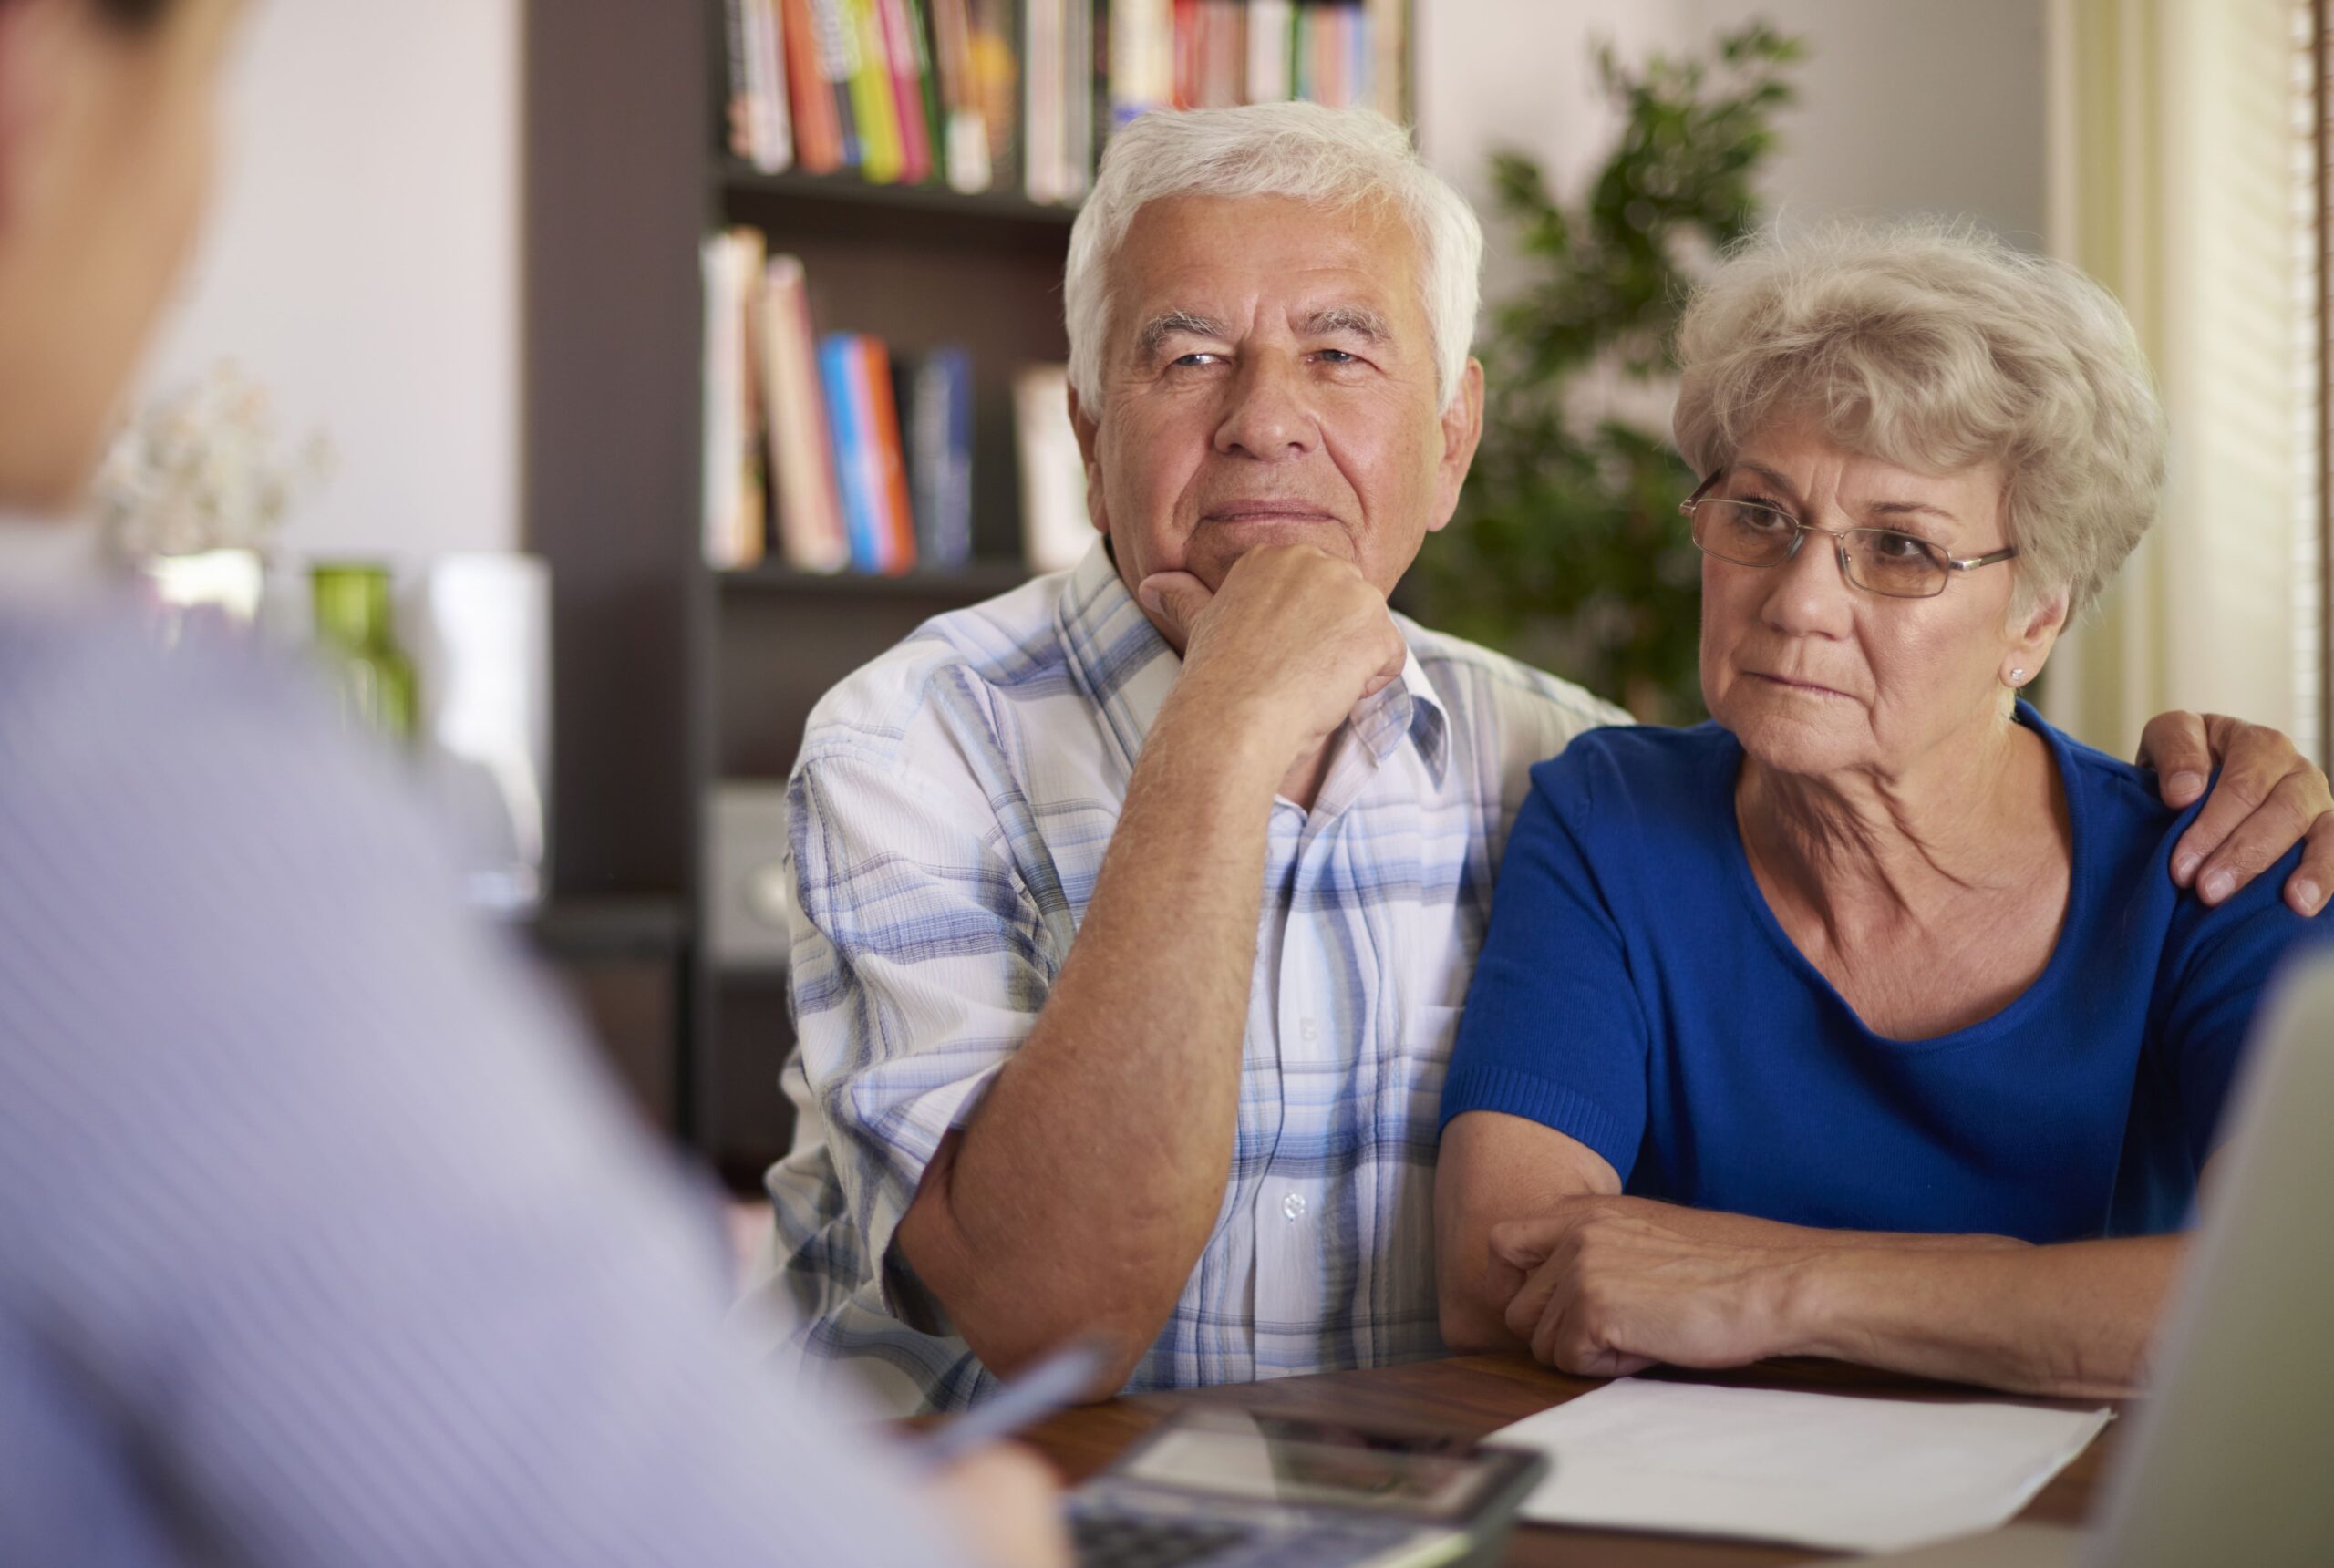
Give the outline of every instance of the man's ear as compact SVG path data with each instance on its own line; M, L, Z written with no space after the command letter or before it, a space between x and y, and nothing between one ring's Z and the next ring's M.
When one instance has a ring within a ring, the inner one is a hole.
M0 0L0 236L16 224L25 192L30 184L37 136L58 109L66 88L71 28L89 24L76 19L69 0Z
M1067 393L1069 418L1078 441L1085 477L1085 500L1090 521L1100 534L1109 535L1106 499L1099 457L1099 418L1089 414L1073 383Z
M1441 441L1439 459L1434 511L1429 521L1430 532L1446 527L1455 511L1456 503L1482 434L1484 380L1481 361L1472 356L1467 360L1458 392L1439 416Z

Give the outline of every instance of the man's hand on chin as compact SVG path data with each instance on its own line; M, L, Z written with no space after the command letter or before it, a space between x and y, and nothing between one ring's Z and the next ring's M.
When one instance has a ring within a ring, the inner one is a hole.
M1183 651L1184 665L1172 702L1200 704L1285 746L1292 761L1317 748L1343 724L1355 705L1400 678L1409 653L1380 593L1353 565L1310 545L1272 545L1252 550L1236 561L1215 593L1189 572L1156 573L1139 584L1137 597L1166 639Z

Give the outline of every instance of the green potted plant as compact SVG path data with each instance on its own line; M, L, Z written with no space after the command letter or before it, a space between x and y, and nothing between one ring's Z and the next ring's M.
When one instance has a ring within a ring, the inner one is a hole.
M1699 561L1677 506L1697 483L1669 446L1667 428L1611 411L1616 403L1654 401L1668 373L1670 336L1696 270L1760 221L1755 180L1775 147L1774 116L1793 100L1788 76L1804 46L1761 23L1720 36L1710 58L1652 58L1633 70L1599 47L1599 80L1625 116L1619 140L1575 204L1558 204L1535 160L1509 151L1492 163L1498 206L1538 275L1519 295L1495 307L1481 352L1489 379L1483 440L1451 527L1427 544L1410 586L1411 600L1432 625L1498 648L1620 700L1647 722L1690 722L1703 714L1696 672Z

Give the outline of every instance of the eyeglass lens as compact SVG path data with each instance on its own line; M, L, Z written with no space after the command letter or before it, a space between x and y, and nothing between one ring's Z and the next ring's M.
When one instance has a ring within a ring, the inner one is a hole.
M1692 509L1694 542L1704 552L1734 563L1757 567L1778 566L1792 556L1800 532L1800 523L1784 512L1760 503L1706 497ZM1942 591L1950 572L1938 548L1911 535L1887 530L1858 529L1844 531L1848 579L1857 586L1890 596L1927 597ZM1829 544L1828 534L1818 542Z

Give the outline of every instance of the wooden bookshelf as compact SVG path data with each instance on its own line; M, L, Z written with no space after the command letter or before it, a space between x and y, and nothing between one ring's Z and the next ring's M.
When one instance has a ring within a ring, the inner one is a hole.
M937 614L1007 592L1024 581L1011 378L1017 366L1067 358L1059 290L1074 208L1031 201L1012 187L971 195L937 184L873 184L850 174L761 173L730 155L722 130L728 80L722 0L565 0L525 8L525 511L529 544L552 563L554 613L553 897L560 904L678 911L643 954L669 951L677 996L662 1068L635 1045L620 1053L635 1084L668 1082L670 1094L643 1093L701 1156L740 1189L752 1189L791 1135L777 1078L791 1040L781 965L723 966L706 950L709 798L722 781L780 782L790 769L810 709L834 684ZM818 329L867 332L906 352L961 343L974 361L973 563L893 576L804 574L774 563L728 573L708 570L698 552L703 318L697 250L704 234L735 223L760 229L770 251L800 256ZM582 936L546 932L553 950Z

